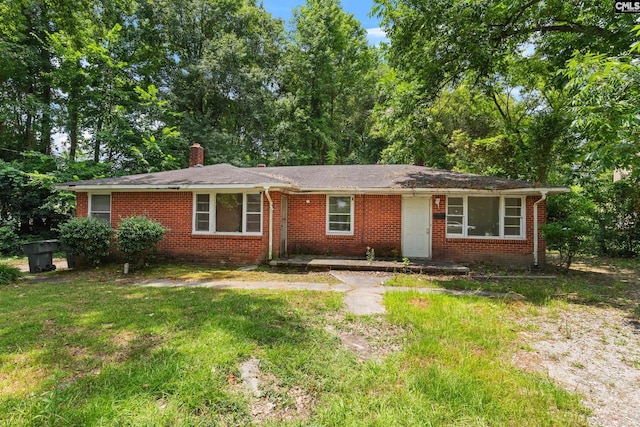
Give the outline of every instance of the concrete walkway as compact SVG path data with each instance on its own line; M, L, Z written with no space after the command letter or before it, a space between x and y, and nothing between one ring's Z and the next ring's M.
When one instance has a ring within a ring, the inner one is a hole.
M281 290L303 290L344 293L344 301L346 310L350 313L358 315L369 315L382 314L386 312L383 303L383 293L391 291L412 291L422 293L444 293L454 295L470 295L490 297L522 298L520 295L481 291L459 291L440 288L420 288L384 286L385 282L394 276L394 274L377 272L343 271L332 271L329 273L343 283L337 284L316 283L308 282L256 282L234 281L196 281L192 282L161 280L140 283L139 286L148 287L200 287L218 289L243 289L247 290L258 289Z

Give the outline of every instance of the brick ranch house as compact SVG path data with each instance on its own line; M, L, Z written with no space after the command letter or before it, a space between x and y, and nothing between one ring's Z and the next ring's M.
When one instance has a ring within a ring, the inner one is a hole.
M546 195L569 191L565 187L535 186L528 182L453 172L412 165L357 165L264 167L240 168L225 164L203 166L204 154L202 147L194 143L190 153L190 165L187 169L66 183L59 187L77 192L77 215L102 217L115 227L121 218L134 214L145 215L162 223L169 230L159 246L164 255L182 259L231 264L251 263L298 254L322 254L336 256L364 256L367 247L374 247L377 257L390 256L466 262L481 262L525 266L542 264L545 260L545 244L539 231L546 218Z

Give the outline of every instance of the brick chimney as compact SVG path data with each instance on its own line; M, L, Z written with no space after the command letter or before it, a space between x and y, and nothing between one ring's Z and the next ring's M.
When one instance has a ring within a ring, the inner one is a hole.
M190 148L189 167L199 167L203 166L204 162L204 149L199 143L194 143Z

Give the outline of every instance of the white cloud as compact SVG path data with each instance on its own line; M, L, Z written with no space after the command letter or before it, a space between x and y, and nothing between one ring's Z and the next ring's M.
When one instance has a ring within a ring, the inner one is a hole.
M377 46L381 43L388 43L389 40L384 29L379 27L373 28L366 29L366 35L369 45L373 46Z
M368 39L369 38L387 38L386 31L382 28L378 27L376 28L370 28L366 30Z

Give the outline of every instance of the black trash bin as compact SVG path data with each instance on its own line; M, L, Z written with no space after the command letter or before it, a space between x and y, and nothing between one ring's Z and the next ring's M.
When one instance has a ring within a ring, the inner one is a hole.
M57 268L53 263L53 254L57 249L59 244L59 240L43 240L41 241L36 241L23 244L23 251L28 257L30 273L39 273L41 272L54 270Z

